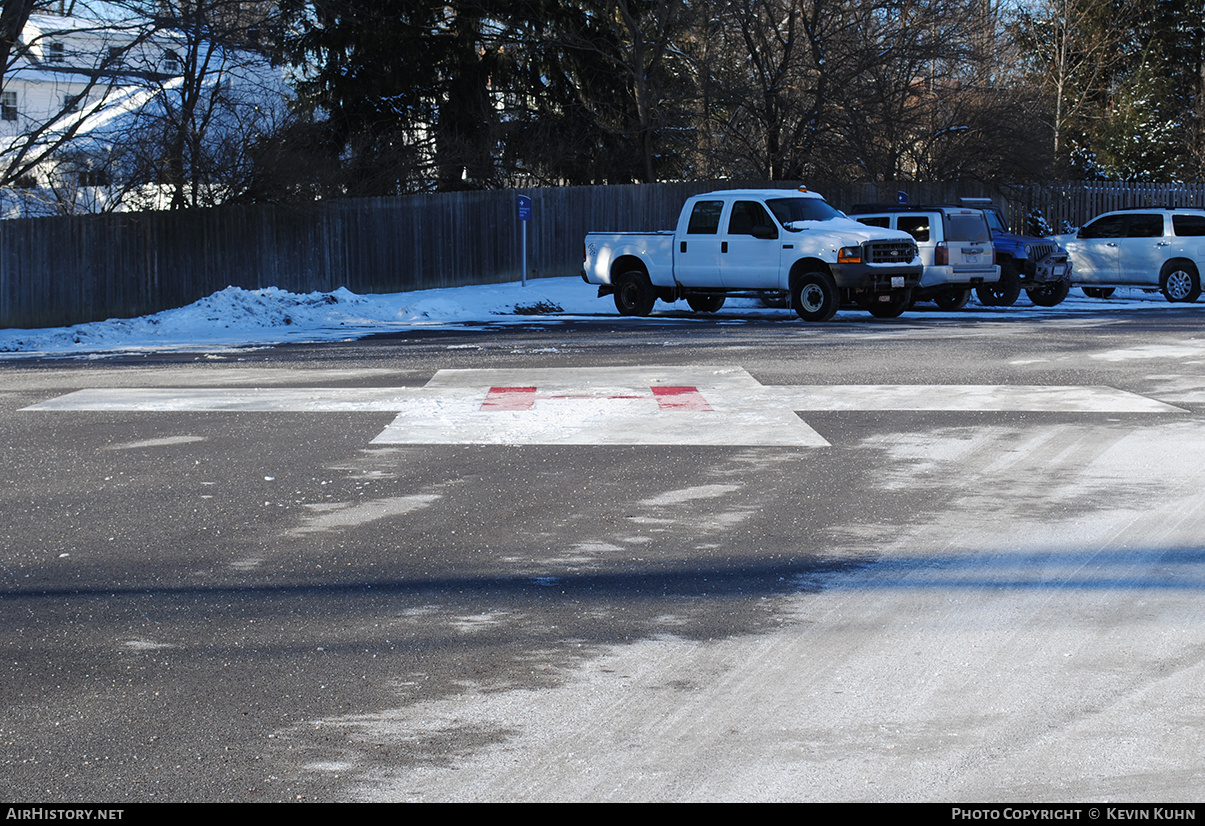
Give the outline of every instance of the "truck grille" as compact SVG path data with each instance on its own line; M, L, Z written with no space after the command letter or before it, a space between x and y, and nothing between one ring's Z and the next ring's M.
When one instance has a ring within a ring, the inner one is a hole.
M909 263L917 255L915 243L906 241L870 241L865 244L866 256L864 260L868 263Z
M1036 262L1046 258L1055 251L1056 245L1052 242L1031 242L1026 245L1026 257L1030 260Z

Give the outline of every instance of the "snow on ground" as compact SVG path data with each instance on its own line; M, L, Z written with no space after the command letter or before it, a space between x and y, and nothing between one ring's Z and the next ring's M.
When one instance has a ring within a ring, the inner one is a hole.
M588 287L578 278L549 278L529 281L526 287L516 283L378 295L357 295L343 288L327 293L298 294L275 288L252 290L229 287L184 307L134 319L112 319L58 328L0 330L0 357L90 355L138 352L210 350L273 344L353 339L376 333L477 323L517 322L598 314L615 308L595 298L597 287Z
M347 340L374 334L409 330L505 324L558 323L576 318L606 316L621 322L610 298L598 299L596 287L583 283L579 277L530 279L525 287L518 282L378 295L357 295L343 288L327 293L296 294L275 288L252 290L229 287L184 307L133 319L113 319L59 328L0 330L0 359L45 356L99 357L124 353L180 351L209 352L274 344ZM925 318L984 313L997 320L1017 313L1020 319L1081 308L1095 311L1167 305L1161 295L1122 289L1109 301L1085 298L1078 289L1060 306L1048 311L1029 306L1024 294L1015 308L981 308L973 301L965 310L950 314L937 312L930 303L923 305ZM794 321L790 311L765 309L753 299L728 300L719 316L734 319L772 316ZM684 301L672 306L657 302L655 313L676 313L689 320ZM853 316L870 321L864 312L844 311L837 318ZM905 319L917 317L919 310L904 314ZM625 323L640 323L641 319L621 319Z

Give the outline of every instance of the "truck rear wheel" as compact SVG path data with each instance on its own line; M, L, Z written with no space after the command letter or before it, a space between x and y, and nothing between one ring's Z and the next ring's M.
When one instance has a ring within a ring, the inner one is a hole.
M835 314L839 304L839 298L836 286L832 279L827 273L816 271L802 274L793 281L791 292L791 303L797 313L804 321L815 322L829 321Z
M657 297L647 275L643 271L635 270L620 274L613 280L615 305L619 313L624 316L647 316L651 312Z

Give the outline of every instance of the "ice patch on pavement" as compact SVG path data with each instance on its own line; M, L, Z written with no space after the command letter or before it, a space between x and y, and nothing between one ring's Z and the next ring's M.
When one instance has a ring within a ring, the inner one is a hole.
M666 506L680 504L694 500L719 498L740 489L739 485L728 485L712 484L671 491L644 500L641 504L654 507Z
M191 443L201 441L205 441L205 437L180 435L180 436L166 437L111 445L105 448L107 450L123 450L138 449L152 447L157 447Z
M1173 359L1177 360L1196 359L1205 360L1205 341L1195 340L1178 344L1151 344L1130 348L1120 349L1091 354L1091 358L1109 362L1118 362L1149 359Z
M300 535L330 531L340 528L359 526L368 522L390 517L404 515L428 506L442 497L437 494L418 494L409 496L385 498L357 504L347 503L329 503L305 505L314 514L307 517L304 525L289 532L293 535Z
M135 639L122 642L122 647L134 651L150 651L168 649L179 647L174 644L157 642L149 640Z

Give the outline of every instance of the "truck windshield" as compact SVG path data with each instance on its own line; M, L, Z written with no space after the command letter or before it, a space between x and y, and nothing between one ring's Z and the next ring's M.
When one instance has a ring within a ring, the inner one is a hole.
M822 221L844 217L842 213L819 198L792 197L794 198L785 198L767 199L766 204L777 219L785 228L791 231L800 231L790 226L791 222L806 221Z

